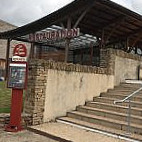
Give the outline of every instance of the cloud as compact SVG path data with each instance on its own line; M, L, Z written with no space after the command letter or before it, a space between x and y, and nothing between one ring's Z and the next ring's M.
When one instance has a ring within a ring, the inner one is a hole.
M50 13L69 3L74 0L71 0L38 0L0 0L0 19L1 19L16 25L19 26L23 25L38 19L44 16L45 16Z
M19 26L29 23L38 19L49 14L50 13L60 8L73 1L74 0L0 0L0 19L4 20L12 24ZM115 2L139 13L142 14L142 8L141 10L142 4L142 0L111 0Z
M134 10L140 14L142 15L142 0L132 0L132 5Z
M121 5L129 9L134 10L133 8L132 1L133 0L112 0L112 1Z

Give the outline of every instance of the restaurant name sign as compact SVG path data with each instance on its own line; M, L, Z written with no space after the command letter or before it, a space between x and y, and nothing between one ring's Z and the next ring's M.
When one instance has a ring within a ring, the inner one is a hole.
M32 41L38 41L36 42L41 41L54 40L58 40L67 38L71 38L76 37L80 35L80 30L79 28L75 28L73 29L65 29L54 31L50 31L38 32L34 34L30 34L29 36L29 40Z

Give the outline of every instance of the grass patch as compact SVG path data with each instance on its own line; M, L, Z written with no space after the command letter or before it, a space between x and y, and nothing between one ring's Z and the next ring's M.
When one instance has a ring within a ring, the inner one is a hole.
M11 89L7 88L6 82L5 81L1 81L0 84L0 113L9 113L10 112L11 98Z
M10 108L0 108L0 113L9 113L10 112Z
M8 88L7 89L7 85L5 81L0 81L0 113L9 113L10 111L11 104L11 100L12 94L11 93L12 89ZM23 103L24 105L24 100L25 92L24 90L23 97Z

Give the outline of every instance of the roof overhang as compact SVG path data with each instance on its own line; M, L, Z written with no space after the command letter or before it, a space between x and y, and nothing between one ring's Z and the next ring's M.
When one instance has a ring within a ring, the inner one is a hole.
M136 42L137 42L141 41L142 37L142 16L113 2L109 0L76 0L64 7L38 20L13 30L1 33L0 34L0 38L3 39L18 39L18 37L20 41L21 36L24 36L29 34L32 33L52 27L52 25L61 26L66 28L68 17L72 18L71 19L71 23L72 27L76 26L80 28L80 30L83 35L88 34L94 36L98 38L102 38L102 32L105 40L107 41L111 42L119 40L126 40L128 37L131 45L132 45Z

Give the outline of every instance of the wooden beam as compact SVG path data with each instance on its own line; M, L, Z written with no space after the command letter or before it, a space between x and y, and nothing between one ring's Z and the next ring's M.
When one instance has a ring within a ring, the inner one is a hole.
M106 29L111 26L116 25L116 24L124 22L126 18L125 16L120 16L116 18L115 18L108 22L104 24L103 24L99 27L97 28L100 29Z
M89 6L80 16L74 25L73 28L76 28L80 22L85 16L87 12L91 9L92 6Z
M8 77L9 63L9 59L10 49L10 45L11 39L8 39L7 42L7 47L6 54L6 58L5 71L5 81L6 81Z
M117 7L117 10L116 8L112 8L112 7L113 6L109 5L104 4L107 2L103 1L96 1L96 5L97 4L104 7L105 8L107 8L104 10L110 10L112 12L118 12L118 13L133 19L137 21L138 23L140 21L141 17L138 18L138 17L139 16L135 17L131 14L128 14L128 12L125 12L129 10L125 9L123 9L123 11L121 7ZM125 11L124 11L124 10L125 10Z
M31 43L30 56L29 55L30 59L33 59L34 57L34 47L35 43L33 42Z
M119 24L120 26L120 23L124 22L126 18L125 16L122 16L115 18L110 21L110 22L105 24L103 28L105 29L113 25Z
M93 44L94 43L90 42L90 65L92 65L93 59Z
M130 32L127 36L126 34L127 37L131 37L137 34L141 34L142 32L142 28L138 28L140 29L134 30L131 34Z
M121 23L124 22L125 18L124 17L120 20L121 21L117 20L113 28L107 37L105 41L105 44L107 42L116 30L116 29L120 27ZM103 28L109 27L107 26Z
M102 31L102 35L101 40L100 48L104 48L104 28Z

